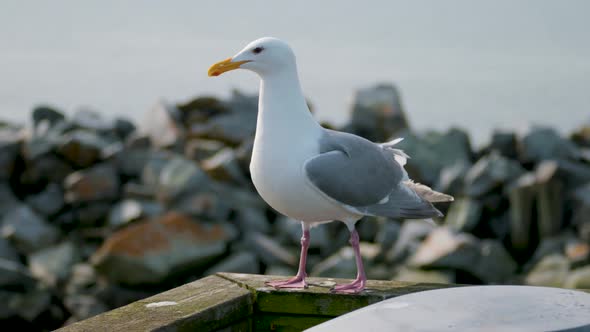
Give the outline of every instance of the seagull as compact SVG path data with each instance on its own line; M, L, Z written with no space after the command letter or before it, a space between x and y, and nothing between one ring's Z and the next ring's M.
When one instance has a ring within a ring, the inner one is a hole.
M309 109L300 84L295 54L287 43L277 38L265 37L253 41L232 57L214 64L208 70L208 76L217 76L236 69L245 69L253 72L260 77L259 100L256 130L250 168L252 181L260 196L276 211L300 222L302 226L301 249L299 267L295 276L286 280L269 281L268 285L277 288L306 288L306 264L311 228L334 220L343 222L350 232L350 243L354 251L358 275L351 283L335 285L330 291L338 293L357 293L364 290L367 280L359 247L359 235L355 228L356 222L365 216L382 216L394 219L428 219L443 216L431 203L453 201L452 196L437 192L425 185L412 181L404 169L408 156L394 146L402 140L397 139L384 143L376 143L355 135L324 128L314 118Z

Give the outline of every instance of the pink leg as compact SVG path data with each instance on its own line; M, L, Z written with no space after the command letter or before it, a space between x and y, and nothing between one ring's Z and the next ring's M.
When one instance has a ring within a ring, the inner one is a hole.
M309 245L310 239L310 235L309 226L302 222L302 230L303 232L301 240L301 249L299 266L297 274L293 277L289 279L285 280L269 281L265 284L276 288L307 288L307 284L305 280L306 276L306 266L307 252Z
M362 291L365 287L367 279L365 273L359 246L359 236L357 230L352 230L350 238L350 243L352 246L355 254L355 258L357 267L357 277L352 283L346 284L337 285L331 289L332 292L341 293L357 293Z

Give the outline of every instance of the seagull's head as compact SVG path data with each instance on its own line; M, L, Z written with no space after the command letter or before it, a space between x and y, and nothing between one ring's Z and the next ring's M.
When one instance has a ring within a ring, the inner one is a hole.
M295 68L295 55L287 43L276 38L269 37L265 37L254 41L249 44L234 56L225 60L219 62L210 67L208 71L208 76L218 76L225 72L237 69L246 69L255 72L261 77L271 73L275 73Z

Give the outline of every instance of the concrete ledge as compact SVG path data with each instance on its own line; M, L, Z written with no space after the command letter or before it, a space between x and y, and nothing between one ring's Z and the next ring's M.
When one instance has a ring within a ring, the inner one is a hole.
M391 297L427 290L456 286L460 285L414 283L406 282L369 280L366 292L353 295L333 294L328 291L336 283L349 282L351 280L319 278L308 278L309 288L302 290L278 290L265 286L264 282L282 277L245 274L219 273L173 289L73 324L58 330L64 332L85 331L175 331L300 331L335 317Z

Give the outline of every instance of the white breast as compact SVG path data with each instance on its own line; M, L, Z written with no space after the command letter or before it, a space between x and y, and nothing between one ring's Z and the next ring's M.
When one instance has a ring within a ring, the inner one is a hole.
M318 141L319 135L308 136L299 140L286 139L289 135L276 135L273 140L269 137L262 138L257 135L254 147L250 169L253 182L261 197L275 210L294 219L309 222L317 222L346 219L350 216L350 212L326 198L310 185L305 176L303 166L306 161L319 153Z

